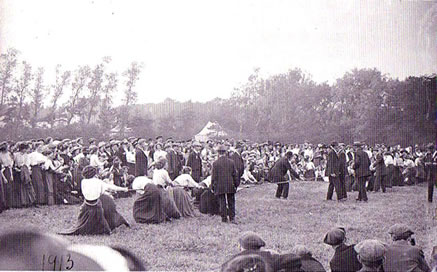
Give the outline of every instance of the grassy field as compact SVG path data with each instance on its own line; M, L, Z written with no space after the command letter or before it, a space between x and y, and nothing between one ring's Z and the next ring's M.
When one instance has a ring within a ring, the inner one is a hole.
M428 259L433 246L437 244L436 222L434 218L436 211L435 204L426 203L426 189L425 185L409 187L394 187L385 194L379 193L369 193L369 203L356 203L357 192L348 193L348 201L341 203L326 200L327 183L319 182L292 182L288 201L274 198L276 186L271 184L265 184L245 189L237 193L236 200L238 225L221 223L219 217L205 215L195 218L186 218L159 225L144 225L135 223L132 216L132 208L135 197L116 200L117 210L133 225L130 229L123 226L119 228L110 236L92 236L64 237L74 243L83 243L113 245L120 245L129 249L144 260L149 270L206 271L217 270L223 262L238 251L238 237L242 231L253 230L266 240L267 248L286 253L297 243L306 245L328 270L333 250L322 241L326 232L335 226L344 226L347 231L348 243L356 243L364 239L375 238L389 243L388 229L392 224L401 222L410 225L416 233L417 244L423 248ZM75 224L80 206L52 206L38 208L9 210L0 214L0 223L1 229L24 227L55 233L68 228Z

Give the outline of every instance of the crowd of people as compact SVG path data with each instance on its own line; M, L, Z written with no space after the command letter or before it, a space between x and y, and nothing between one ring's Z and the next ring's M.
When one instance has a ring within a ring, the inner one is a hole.
M167 158L165 168L172 182L183 173L185 180L189 174L195 182L189 186L194 187L202 182L209 187L213 162L219 158L217 147L222 144L226 146L228 157L234 161L241 184L258 184L266 181L278 183L277 197L288 197L287 179L323 181L330 182L327 199L331 199L334 188L339 200L345 199L347 191L358 190L362 201L367 201L364 189L377 192L395 186L414 185L428 180L428 201L432 202L434 182L436 178L437 153L434 145L405 147L380 145L370 146L362 143L351 145L333 142L329 145L320 144L316 145L307 143L298 145L267 142L263 143L230 140L218 141L210 140L205 143L193 141L175 141L169 137L165 142L161 136L155 139L131 138L120 140L111 139L107 142L100 142L90 138L86 143L82 138L72 139L39 139L17 142L4 142L0 144L0 210L42 205L71 204L81 203L83 199L81 184L85 167L90 165L98 169L97 177L106 182L121 187L131 188L134 178L142 176L153 179L156 164L160 158ZM286 156L292 177L284 174L275 163ZM130 196L131 192L117 192L116 197ZM358 158L367 163L358 170L357 165ZM196 201L201 201L197 195Z
M65 235L108 234L121 225L131 226L117 211L114 198L137 195L133 206L133 218L137 223L156 224L183 217L198 216L197 205L200 212L221 215L222 221L238 224L235 219L235 194L241 184L256 184L271 182L278 185L276 198L287 198L290 180L303 180L329 182L326 200L331 200L335 190L338 202L347 199L347 192L354 190L359 192L357 201L367 201L367 190L387 192L387 188L428 182L428 201L433 202L433 188L436 183L437 154L434 144L402 148L398 146L390 147L383 145L371 146L358 142L348 146L342 143L289 145L269 142L260 144L248 141L210 140L205 143L194 141L175 141L169 137L165 142L161 136L155 139L129 138L121 141L112 139L107 142L100 142L90 138L85 145L83 139L54 139L50 138L13 143L7 142L0 143L0 210L44 205L75 204L83 203L80 209L77 223L72 229L58 233ZM326 235L324 242L335 249L335 254L330 263L331 271L430 271L421 251L413 245L412 230L403 225L395 225L390 230L394 245L385 245L375 240L366 240L356 245L346 246L345 230L339 227ZM252 233L239 241L245 251L223 265L222 271L247 271L238 268L245 267L251 271L325 271L304 246L296 246L295 253L283 254L273 254L259 250L266 244L256 234ZM395 257L403 255L409 260Z
M427 272L431 271L431 266L435 272L436 266L437 256L435 252L430 265L426 260L423 252L416 244L413 231L406 224L395 224L389 228L388 233L391 239L390 243L384 243L376 239L367 239L362 241L357 244L348 244L346 237L346 230L341 227L330 230L325 236L323 242L334 249L334 254L329 263L329 269L333 272L341 272L346 271L351 272L358 271L393 272L408 271ZM244 232L239 240L240 248L241 252L233 256L226 262L222 266L222 271L279 271L320 272L326 271L324 267L317 259L313 257L312 252L304 245L297 244L291 248L290 253L280 254L274 250L262 249L267 245L260 236L253 232Z
M101 271L105 270L128 271L145 271L147 267L147 261L140 258L127 249L117 246L110 246L79 244L73 244L59 237L38 232L14 230L0 234L0 270L62 270ZM355 244L348 244L345 228L338 227L327 232L323 240L326 245L331 246L334 252L329 262L329 270L333 272L353 272L357 271L392 272L410 271L423 272L437 271L437 253L433 251L430 263L424 258L424 253L416 243L413 230L405 224L395 224L387 230L391 241L385 242L375 239L367 239ZM291 245L287 253L280 253L268 248L265 241L256 233L251 231L247 231L242 233L238 240L240 252L229 257L221 266L220 272L241 272L245 271L258 272L274 272L278 271L287 272L321 272L328 271L312 253L306 245L300 244Z

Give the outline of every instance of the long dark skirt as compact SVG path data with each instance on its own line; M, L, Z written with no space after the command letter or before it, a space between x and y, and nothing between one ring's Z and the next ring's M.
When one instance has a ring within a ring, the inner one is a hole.
M11 170L11 168L6 168L2 171L5 178L6 179L4 183L5 187L4 186L5 192L5 203L7 208L13 208L16 206L13 187L14 187L13 180L13 174Z
M41 167L42 166L32 166L32 184L33 184L36 195L36 203L40 205L47 204L47 186L45 185L45 181L43 177L43 171Z
M395 186L404 186L403 176L401 170L399 166L394 166L392 180L392 185Z
M111 229L107 221L104 216L104 212L101 201L99 199L94 205L90 205L85 202L81 206L77 224L72 230L58 233L64 235L89 235L110 234Z
M174 197L173 198L177 208L179 211L182 217L190 217L199 216L196 213L193 202L194 202L190 195L188 193L184 188L177 187L175 188L170 188L169 190L169 194Z
M21 184L20 188L21 192L21 201L23 205L24 206L28 206L33 205L36 201L36 197L34 189L32 183L30 172L28 167L27 166L23 166L21 167L20 178Z
M50 205L54 205L55 203L55 194L54 190L55 180L55 173L54 173L49 170L45 170L47 171L43 171L43 175L45 182L47 185L47 204Z
M305 170L304 177L307 180L314 180L315 178L315 173L314 169L311 169L306 171Z
M173 198L174 197L170 197L170 195L168 191L167 191L163 188L158 186L159 189L164 212L168 218L180 219L181 215L181 214L177 207Z
M22 202L22 198L21 194L23 190L22 189L23 185L21 179L21 171L18 171L14 169L13 172L12 193L13 201L12 199L13 204L12 207L15 208L20 208L24 206L24 203Z
M395 168L393 164L389 164L391 165L388 165L386 171L387 169L387 174L385 179L386 181L386 187L388 188L392 188L393 184L393 180L394 170Z
M104 212L104 216L109 225L110 229L113 230L118 227L122 225L125 225L129 227L128 223L122 215L120 215L116 209L116 206L114 200L109 196L104 194L100 196L100 201L101 201Z
M5 185L3 177L0 174L0 212L1 212L7 208L6 206L6 202Z
M166 220L166 216L163 210L161 197L160 192L156 185L150 183L145 186L144 190L144 194L140 195L135 201L133 207L133 217L137 223L156 224L162 223Z
M207 189L201 194L200 201L199 210L201 213L213 215L219 215L220 213L220 209L218 199L209 189Z

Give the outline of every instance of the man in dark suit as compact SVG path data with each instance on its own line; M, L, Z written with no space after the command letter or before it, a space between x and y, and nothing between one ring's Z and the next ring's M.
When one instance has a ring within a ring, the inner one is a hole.
M428 202L432 202L433 200L433 196L434 186L436 185L437 181L437 153L435 150L435 145L431 143L427 146L428 151L426 152L424 160L425 168L425 176L427 180L428 184Z
M166 144L166 150L167 154L166 156L168 164L168 166L167 170L170 178L173 180L177 177L182 169L182 165L180 160L171 143L167 143L169 144Z
M200 156L200 153L202 146L199 142L194 142L193 145L193 151L189 154L186 165L187 166L191 167L192 171L192 175L193 179L197 182L201 182L202 170L202 160Z
M136 177L141 176L147 176L148 164L148 160L147 156L145 152L147 143L146 143L145 139L140 139L137 144L135 152L135 175Z
M345 145L343 144L339 144L340 148L338 155L339 169L339 181L341 189L342 195L341 199L346 199L347 197L346 184L345 180L347 173L348 175L347 166L347 161L345 151Z
M232 149L229 153L229 158L233 161L235 165L237 170L237 174L238 182L240 183L241 178L244 172L244 162L240 155L240 154L239 150L235 149Z
M226 149L224 145L220 145L217 151L220 157L212 164L211 185L212 189L214 193L219 199L220 211L222 219L222 222L227 222L228 215L231 223L235 223L235 194L239 185L237 177L237 171L234 162L226 156Z
M344 228L335 228L327 233L324 239L324 243L332 246L335 251L335 253L330 262L330 267L332 272L350 272L359 271L362 267L362 266L357 257L357 253L354 248L355 245L345 245L345 238L346 232Z
M370 169L370 160L367 153L362 150L362 143L358 142L354 142L354 146L356 149L354 159L354 163L353 167L358 184L358 188L359 192L358 196L357 201L362 201L367 202L368 198L367 197L366 189L365 185L367 180L371 174Z
M327 200L332 200L334 188L337 196L337 201L342 201L345 197L346 193L343 193L343 187L341 186L339 177L340 173L340 164L336 149L338 145L336 141L332 142L328 151L327 158L327 162L326 166L325 175L329 177L329 183L327 195Z
M285 156L276 161L274 165L271 170L271 177L274 183L278 183L278 186L275 197L280 199L281 195L284 199L288 199L289 189L289 184L286 180L291 180L291 176L292 174L295 178L299 178L299 176L291 167L290 161L293 157L293 153L289 150L285 155ZM286 177L288 171L289 175Z

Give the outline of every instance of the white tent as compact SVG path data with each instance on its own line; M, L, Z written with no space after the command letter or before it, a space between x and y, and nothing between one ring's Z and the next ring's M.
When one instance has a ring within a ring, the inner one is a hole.
M194 136L195 140L198 141L205 142L210 139L217 139L224 138L228 137L228 135L218 123L209 121L206 125L198 134Z

